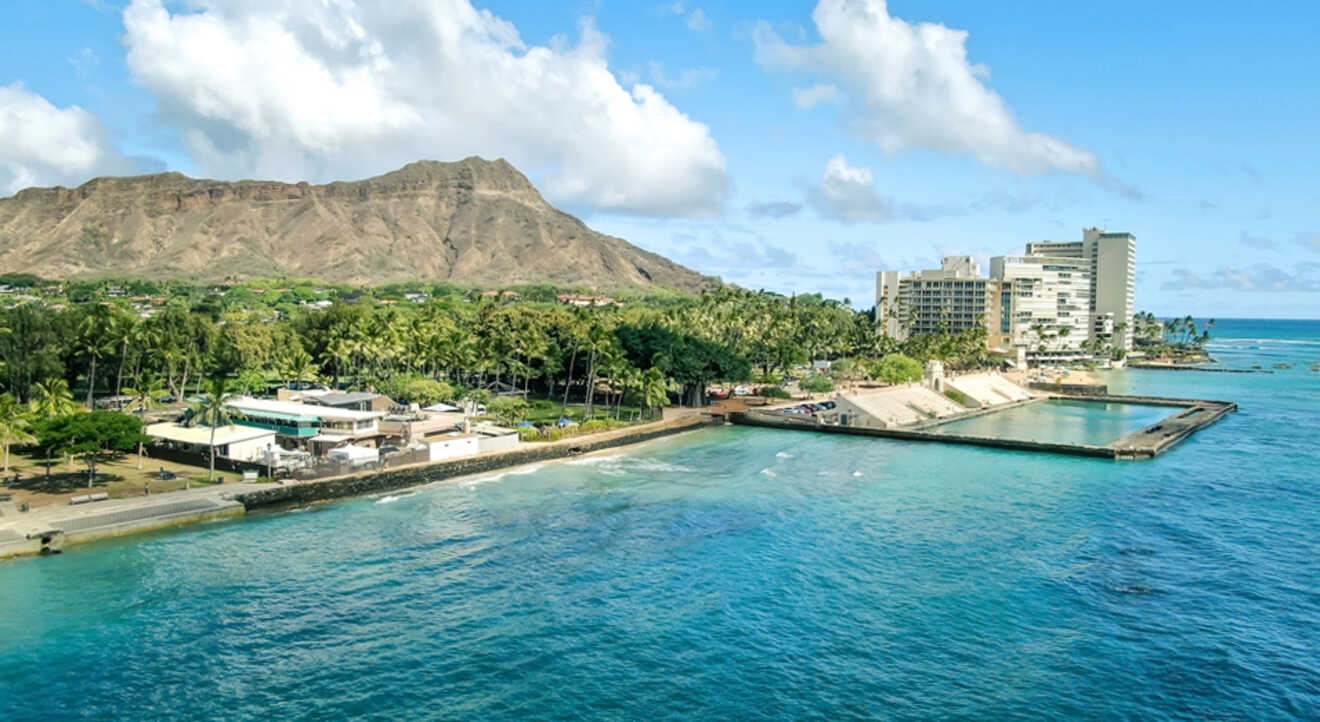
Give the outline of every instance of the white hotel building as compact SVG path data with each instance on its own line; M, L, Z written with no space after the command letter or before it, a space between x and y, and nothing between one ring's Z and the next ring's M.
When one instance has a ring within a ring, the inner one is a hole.
M877 272L876 320L882 333L902 339L914 334L950 332L985 326L990 347L1005 350L1020 349L1039 359L1064 359L1082 356L1085 342L1092 339L1129 352L1132 346L1133 292L1135 273L1135 237L1128 233L1110 233L1093 228L1084 230L1081 242L1052 242L1028 243L1025 255L992 257L989 279L980 275L980 268L969 256L943 258L942 269L912 272L884 271Z

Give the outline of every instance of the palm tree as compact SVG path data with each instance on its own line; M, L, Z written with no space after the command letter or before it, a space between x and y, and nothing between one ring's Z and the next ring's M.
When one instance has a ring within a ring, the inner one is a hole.
M89 409L94 408L94 394L98 361L110 352L114 341L106 336L106 318L100 314L90 314L84 318L78 332L79 337L77 342L82 355L87 358L89 364L88 379L87 405Z
M43 382L38 382L29 404L30 416L40 419L50 419L70 415L84 409L74 401L67 381L62 378L50 378ZM44 476L50 477L51 460L48 448Z
M136 408L139 417L145 427L145 414L148 409L160 406L156 399L165 394L164 382L154 374L148 373L143 375L137 388L127 387L120 390L121 394L130 397L129 408ZM143 442L139 441L138 448L138 462L137 467L140 471L143 467L143 457L144 449Z
M643 374L642 381L643 405L647 410L667 405L668 401L668 381L659 369L652 367Z
M83 407L74 400L67 381L62 378L50 378L45 381L37 383L30 404L30 409L34 415L49 418L68 415L79 411Z
M0 394L0 443L3 447L3 472L7 473L9 469L9 450L11 445L33 443L37 441L36 437L30 433L31 419L29 409L21 404L12 396L7 394Z
M214 442L216 429L233 423L238 414L229 408L228 404L237 397L231 390L228 379L222 376L216 376L207 383L207 393L193 408L193 414L189 420L189 424L202 424L210 427L210 456L209 481L214 482L216 450ZM190 488L190 484L186 482L185 488Z
M296 382L308 382L315 381L317 377L316 370L316 365L310 355L302 346L298 345L286 356L279 363L279 373L291 389Z

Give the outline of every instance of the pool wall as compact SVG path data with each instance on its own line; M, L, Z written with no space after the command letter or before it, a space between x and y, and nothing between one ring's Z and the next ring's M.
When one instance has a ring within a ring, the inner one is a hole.
M988 436L939 433L918 428L876 428L820 424L814 419L799 419L763 411L732 412L727 416L732 423L771 428L966 445L1100 458L1132 460L1150 459L1172 448L1200 429L1210 425L1229 412L1238 410L1234 402L1157 397L1116 395L1076 395L1053 394L1046 398L1093 403L1123 403L1175 407L1183 410L1169 416L1159 422L1106 445L999 438Z

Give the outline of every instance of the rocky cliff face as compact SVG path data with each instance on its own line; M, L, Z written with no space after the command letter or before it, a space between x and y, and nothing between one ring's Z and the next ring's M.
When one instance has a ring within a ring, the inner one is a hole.
M718 286L719 282L616 238L597 233L576 218L551 207L523 174L504 160L488 161L476 157L453 163L422 161L368 180L317 185L256 181L225 182L195 179L176 173L120 178L97 178L77 188L30 188L0 201L0 269L35 273L43 277L144 276L215 281L284 275L314 277L329 281L372 284L427 278L482 285L540 282L593 286L604 290L655 284L695 291Z

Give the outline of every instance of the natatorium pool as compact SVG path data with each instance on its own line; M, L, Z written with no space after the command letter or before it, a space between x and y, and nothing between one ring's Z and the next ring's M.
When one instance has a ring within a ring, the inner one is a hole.
M1151 425L1181 410L1175 407L1123 403L1078 401L1051 399L1037 403L950 422L927 428L927 432L961 435L984 436L1007 439L1094 445L1108 445L1129 434Z

